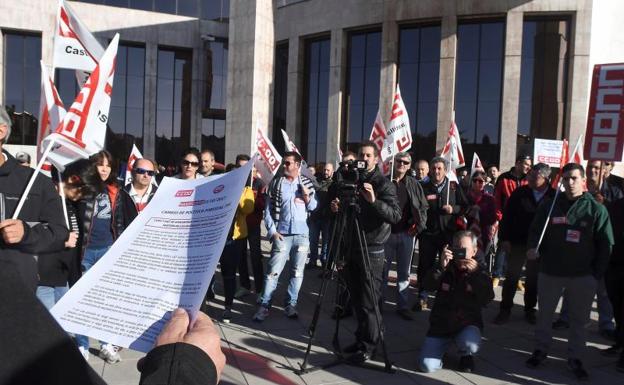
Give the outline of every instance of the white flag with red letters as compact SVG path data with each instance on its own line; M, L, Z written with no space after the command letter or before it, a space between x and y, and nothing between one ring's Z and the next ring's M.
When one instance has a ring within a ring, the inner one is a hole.
M400 152L406 151L410 149L412 144L412 139L409 118L405 106L401 97L399 85L397 83L396 94L395 92L392 108L390 121L386 129L386 151L381 153L384 161Z
M378 163L383 175L388 175L390 172L390 161L391 153L389 153L389 148L387 139L388 139L387 131L380 114L379 109L369 138L370 141L374 142L377 147L379 154L380 154Z
M126 185L132 182L132 178L131 174L135 161L139 159L142 159L143 157L141 153L137 147L133 142L133 146L129 157L127 162L125 178L125 185ZM153 181L156 178L152 178Z
M52 79L43 61L40 61L41 71L41 80L40 115L39 125L37 133L37 149L38 147L37 158L39 159L43 151L41 147L41 141L54 130L56 129L65 116L66 112L63 102L62 102ZM51 166L50 162L45 162L42 166L42 170L46 175L50 176Z
M485 170L476 152L474 152L473 155L473 159L471 169L471 174L470 172L471 178L474 174L474 173L478 171L485 172Z
M91 72L95 69L104 52L103 48L97 40L78 18L75 13L64 0L59 0L54 38L53 63L53 68L67 68Z
M287 151L291 152L295 152L300 155L302 159L300 167L300 173L313 180L316 178L314 174L308 170L308 165L301 154L301 153L294 143L291 141L288 135L285 130L281 129L282 135L284 139Z
M110 104L111 99L119 34L116 34L104 54L100 62L95 68L56 130L45 138L42 142L42 148L46 148L51 141L56 142L48 157L51 163L61 170L68 164L82 158L87 158L91 155L103 149L104 145Z
M258 127L256 130L256 149L259 154L253 166L257 169L259 176L264 183L268 185L279 169L282 161L282 157L277 151L272 143L266 136L262 130Z

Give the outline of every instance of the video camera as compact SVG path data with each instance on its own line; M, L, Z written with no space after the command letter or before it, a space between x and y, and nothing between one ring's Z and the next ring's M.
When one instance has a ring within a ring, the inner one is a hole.
M364 160L351 160L340 162L337 172L337 188L338 196L341 202L345 202L347 205L356 204L356 197L363 184L367 179L365 172L367 168L367 162Z

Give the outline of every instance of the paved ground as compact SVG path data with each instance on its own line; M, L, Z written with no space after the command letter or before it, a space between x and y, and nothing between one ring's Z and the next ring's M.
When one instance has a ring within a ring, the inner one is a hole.
M446 384L569 384L578 382L566 368L566 344L567 332L556 332L551 357L546 366L536 371L523 366L533 348L533 328L524 321L521 307L516 307L509 323L503 326L492 325L491 321L497 312L502 288L496 288L496 299L484 311L486 326L482 347L476 359L476 374L466 374L455 371L458 360L453 351L449 356L443 369L433 374L418 373L416 366L416 358L428 326L429 311L418 313L414 321L401 320L394 312L394 286L387 287L384 317L387 329L386 340L391 360L397 369L393 374L344 365L301 375L293 373L302 361L307 343L307 333L320 285L319 270L306 271L299 301L300 318L296 320L287 319L280 308L273 308L269 317L263 324L250 321L255 309L255 296L251 295L234 305L235 317L231 324L217 323L222 336L222 346L227 358L227 365L222 376L221 384L256 385L274 383L283 385L306 384ZM609 342L598 335L596 307L594 303L591 323L588 327L588 357L586 361L592 384L624 384L624 376L615 370L614 359L602 357L597 350L607 347ZM90 363L110 385L138 384L139 376L135 364L142 354L126 349L121 352L123 362L109 366L96 356L97 351L93 348ZM334 293L330 290L325 302L310 357L311 366L332 362L331 344L335 323L330 316ZM341 323L340 336L343 347L353 341L354 320L350 318ZM218 295L209 314L216 320L220 319L224 298ZM274 303L280 304L285 291L284 276ZM521 293L516 295L515 303L522 303ZM377 363L382 367L382 361L378 356Z

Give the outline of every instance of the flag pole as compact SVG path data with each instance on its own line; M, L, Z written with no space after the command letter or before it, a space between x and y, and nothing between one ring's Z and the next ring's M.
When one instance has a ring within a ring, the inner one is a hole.
M59 194L61 198L63 211L65 222L67 226L68 229L71 230L69 223L68 215L65 197L64 186L62 179L61 171L57 168L56 170L58 175L59 181Z
M12 219L17 219L18 216L33 185L35 180L41 169L45 160L46 160L48 155L52 149L55 143L55 139L52 139L46 148L39 161L23 193L12 217Z
M538 250L542 242L545 235L546 230L551 217L554 206L561 189L562 185L563 178L561 178L558 184L553 201L550 207L546 220L536 247L535 249Z

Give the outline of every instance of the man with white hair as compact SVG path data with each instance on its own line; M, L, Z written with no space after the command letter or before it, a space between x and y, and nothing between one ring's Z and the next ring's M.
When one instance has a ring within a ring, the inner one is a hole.
M38 175L28 195L25 203L17 219L11 219L33 173L32 169L21 166L16 159L3 149L3 145L7 142L11 131L11 120L4 107L0 106L0 269L13 269L33 292L36 290L38 280L36 255L63 250L69 233L64 222L60 198L53 185L51 180L43 175Z

